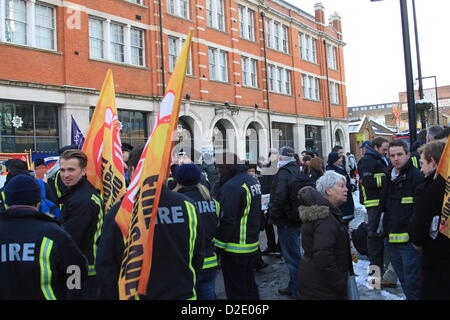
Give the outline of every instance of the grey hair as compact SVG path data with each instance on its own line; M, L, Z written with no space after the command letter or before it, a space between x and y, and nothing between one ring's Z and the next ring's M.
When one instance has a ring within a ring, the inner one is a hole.
M440 134L444 129L442 126L438 125L432 125L434 126L430 126L427 130L427 137L429 141L434 140L436 136Z
M329 170L324 173L324 175L319 178L316 183L316 188L323 196L327 197L326 190L326 188L330 189L334 187L335 184L343 180L345 184L346 180L345 177L335 172L336 171Z

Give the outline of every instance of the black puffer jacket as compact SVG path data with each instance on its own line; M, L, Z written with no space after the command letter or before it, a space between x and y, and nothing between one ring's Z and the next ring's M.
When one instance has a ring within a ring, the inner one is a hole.
M316 190L310 187L306 187L299 191L299 201L305 205L299 207L299 216L303 223L302 234L302 246L304 250L304 255L301 262L299 270L299 297L303 300L340 300L347 299L347 283L348 277L352 269L351 260L350 241L347 229L341 217L340 211L336 208Z

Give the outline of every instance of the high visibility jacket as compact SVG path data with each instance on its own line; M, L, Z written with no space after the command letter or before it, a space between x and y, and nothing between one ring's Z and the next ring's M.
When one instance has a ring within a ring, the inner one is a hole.
M193 200L195 204L199 218L200 223L203 228L204 240L204 254L205 256L202 269L205 270L211 270L211 268L217 268L218 264L213 241L216 234L219 220L220 208L219 202L213 199L209 200L205 200L195 185L181 188L178 192L187 196Z
M56 220L45 214L38 212L35 208L27 206L12 206L0 214L0 299L17 299L22 300L26 299L47 300L66 299L68 295L74 296L77 289L69 290L68 283L76 284L76 278L73 283L68 277L79 275L79 284L87 274L87 261L68 233L59 226Z
M388 168L381 156L378 152L370 147L366 147L365 155L362 157L358 163L358 171L362 182L361 189L363 205L367 208L375 207L379 206L380 199L383 187L386 185L387 178L386 177L386 172Z
M92 185L88 182L86 178L82 178L77 185L67 189L68 195L63 197L63 209L61 217L61 222L63 227L71 236L82 252L88 260L89 266L89 276L96 276L95 263L97 251L97 242L101 234L101 230L104 216L101 200L97 192Z
M154 232L152 266L146 296L140 296L140 299L178 300L196 299L195 285L197 274L202 268L204 257L203 250L204 246L203 239L203 231L193 201L185 195L176 192L170 191L168 187L163 186L158 209L158 215ZM118 282L124 249L124 239L115 219L121 203L119 202L106 215L101 238L100 239L96 266L97 270L100 294L98 298L113 300L119 298L118 289Z
M226 182L220 189L218 198L220 203L221 211L221 216L217 235L214 241L215 245L226 253L233 254L252 255L257 252L259 244L259 232L261 220L261 187L257 179L247 174L246 171L239 173Z
M383 191L379 208L379 212L384 212L383 225L385 234L388 238L389 242L394 243L407 243L409 240L408 225L413 214L414 206L414 195L417 187L424 182L424 177L422 172L416 168L408 161L405 166L401 169L397 178L393 182L391 179L392 169L388 171L386 188Z

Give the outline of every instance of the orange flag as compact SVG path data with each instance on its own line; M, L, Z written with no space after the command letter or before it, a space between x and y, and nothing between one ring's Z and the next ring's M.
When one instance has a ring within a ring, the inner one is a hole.
M450 222L449 218L450 212L450 192L448 183L450 178L450 139L446 144L446 145L440 159L435 178L438 175L442 176L446 183L445 193L444 198L441 216L439 228L439 232L446 236L446 237L450 238Z
M119 125L116 104L113 77L112 71L109 69L103 84L98 101L93 114L85 141L81 150L86 153L88 158L87 171L87 179L99 191L103 201L104 211L106 214L112 206L119 201L126 191L122 150Z
M146 294L151 267L154 231L161 190L163 185L168 176L169 166L173 141L172 136L177 125L191 40L192 36L191 30L178 58L163 99L161 103L157 121L146 144L139 162L116 217L117 222L126 240L125 249L119 277L119 291L120 299L130 299L137 298L141 294Z

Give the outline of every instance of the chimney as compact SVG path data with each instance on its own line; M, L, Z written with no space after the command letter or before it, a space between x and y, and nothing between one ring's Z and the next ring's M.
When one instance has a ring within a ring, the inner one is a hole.
M329 24L333 26L333 27L337 32L342 33L341 17L340 17L338 13L337 14L336 12L332 14L329 19Z
M322 3L317 3L314 5L315 13L315 21L318 23L324 24L325 22L325 16L324 9L325 9Z

